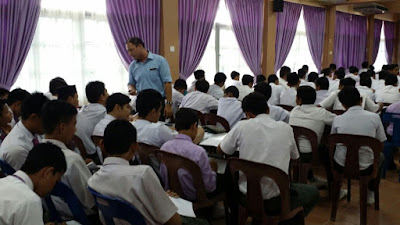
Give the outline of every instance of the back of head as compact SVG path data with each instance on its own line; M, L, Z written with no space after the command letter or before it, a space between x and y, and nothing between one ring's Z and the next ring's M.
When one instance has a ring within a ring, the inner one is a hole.
M209 83L205 80L198 80L195 85L196 90L204 93L207 93L209 89Z
M336 71L336 67L337 68L336 64L330 64L329 69L332 71Z
M77 115L77 111L75 107L68 103L62 100L53 100L44 105L44 106L41 113L41 120L43 128L45 132L45 134L52 134L55 130L58 125L62 123L70 123L73 118L73 117Z
M355 106L360 104L360 94L357 88L348 86L350 87L345 87L339 92L338 96L339 100L342 104L344 106L348 108Z
M118 120L118 119L109 123L106 128L104 132L103 140L105 152L111 156L116 155L120 155L128 152L133 144L136 143L137 133L135 128L129 121L123 120Z
M197 123L198 121L198 117L197 112L194 111L194 110L187 108L180 108L175 117L175 127L177 131L185 130L189 130L192 126L192 125Z
M198 80L203 79L205 76L205 71L203 70L196 70L194 73L195 79Z
M303 64L302 69L306 71L306 73L307 73L309 69L308 65L304 65Z
M311 72L308 76L308 82L315 82L316 80L317 78L318 80L319 75L315 72Z
M57 146L51 143L40 143L33 147L31 151L29 151L27 158L21 169L24 172L29 175L34 174L44 168L49 167L54 167L54 175L56 172L63 173L67 170L67 166L65 156L61 149Z
M58 95L57 90L59 87L67 85L66 81L63 78L59 77L55 77L57 78L53 78L49 83L49 92L53 95Z
M369 71L373 71L374 72L375 71L375 67L372 65L369 66Z
M22 102L30 96L30 93L25 90L20 88L17 88L13 90L8 94L7 103L9 106L19 101Z
M145 48L145 44L144 44L143 40L138 37L133 37L129 38L126 42L126 44L130 43L137 47L140 45L144 48Z
M10 91L4 88L0 88L0 99L7 99L10 92L8 92Z
M34 93L31 95L26 99L24 101L21 106L21 116L22 120L26 120L33 114L35 114L41 117L41 114L43 106L50 101L50 100L41 93L37 93Z
M340 69L336 71L335 70L335 74L337 78L337 79L342 80L340 79L344 79L345 75L345 70Z
M218 85L222 84L221 87L224 84L227 78L225 74L221 72L218 72L214 77L214 83Z
M363 69L367 69L369 67L369 63L366 61L362 63L362 67Z
M187 84L185 80L181 79L177 79L174 84L174 88L177 90L187 90Z
M109 113L113 111L116 105L118 105L122 108L124 105L129 104L131 100L130 99L129 97L121 93L114 93L107 98L106 103L106 107L107 113Z
M271 74L268 78L268 83L275 83L276 80L278 80L278 78L275 74Z
M282 78L290 74L291 73L291 69L289 67L285 66L283 66L280 70L280 77Z
M320 77L322 78L318 78L315 82L317 87L319 87L320 90L328 90L329 88L329 82L328 78L324 77Z
M236 86L231 86L227 88L226 88L224 92L226 94L230 93L234 96L232 97L238 98L239 96L239 92Z
M322 70L321 73L322 73L324 77L332 75L331 74L331 69L330 68L326 68Z
M242 104L242 108L245 113L251 113L255 115L256 116L258 115L267 113L268 108L267 99L265 96L257 92L255 92L248 95L243 99Z
M240 74L236 71L232 71L231 74L231 79L234 79L240 76Z
M256 76L256 83L258 83L266 81L266 77L262 74L260 74Z
M299 69L298 72L298 74L299 78L304 79L305 79L306 73L307 72L303 69Z
M366 72L364 72L360 74L360 86L365 86L371 88L372 84L371 76Z
M386 78L386 76L390 75L390 73L386 71L382 71L380 72L379 73L379 80L385 80Z
M350 78L343 78L345 79L341 79L339 84L340 86L349 87L355 87L356 83L356 81L354 79Z
M297 98L301 99L303 105L304 104L314 104L316 100L316 93L315 89L309 86L302 86L297 89Z
M136 100L136 109L138 113L139 117L145 117L154 109L158 110L161 106L161 103L163 99L161 94L157 91L152 89L147 89L140 92L139 93Z
M97 103L99 99L105 92L105 86L103 82L99 81L91 81L93 82L89 82L86 86L85 93L86 91L86 96L89 102L92 103Z
M388 71L389 69L389 65L383 65L381 71Z
M290 73L287 77L287 81L289 86L296 86L299 82L299 76L295 73Z
M357 67L353 66L352 65L349 69L349 72L353 74L360 72L359 71L359 69Z
M76 86L74 85L66 85L61 87L60 87L57 89L58 97L59 100L65 100L65 101L70 97L75 97L73 96L77 93Z
M2 113L4 109L5 106L6 108L7 101L3 99L0 99L0 117L4 116L3 115L3 113ZM8 108L7 109L8 111Z
M272 93L272 89L270 85L264 82L262 83L258 83L254 88L254 92L256 92L262 94L267 100L267 102L270 98Z
M394 86L398 84L398 80L397 76L392 74L388 74L385 78L385 85L392 85Z
M244 85L248 85L254 83L254 77L250 75L246 74L244 76L243 74L242 80L242 84Z

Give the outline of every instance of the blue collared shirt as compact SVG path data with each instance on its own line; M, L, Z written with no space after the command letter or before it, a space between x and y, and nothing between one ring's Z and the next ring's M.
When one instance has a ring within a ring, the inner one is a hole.
M137 91L139 92L146 89L152 89L156 90L165 96L165 92L164 83L172 82L169 65L165 58L159 55L148 52L148 57L145 62L139 62L135 60L130 64L129 69L129 84L134 85Z

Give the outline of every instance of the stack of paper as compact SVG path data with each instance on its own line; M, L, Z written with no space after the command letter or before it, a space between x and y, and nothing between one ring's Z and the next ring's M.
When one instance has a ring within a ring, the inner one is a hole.
M178 214L183 216L195 218L196 216L193 209L193 205L192 202L186 200L181 198L176 198L169 196L169 197L171 200L175 205L178 209Z

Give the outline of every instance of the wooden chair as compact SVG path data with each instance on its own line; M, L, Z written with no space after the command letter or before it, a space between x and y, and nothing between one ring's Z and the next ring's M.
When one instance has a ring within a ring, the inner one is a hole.
M279 223L296 217L300 220L298 224L304 224L304 219L303 208L299 207L293 210L290 209L290 199L289 178L286 173L279 169L266 164L258 163L237 158L229 158L228 163L228 167L232 181L232 186L229 188L234 190L232 191L227 191L227 199L229 199L232 216L238 216L237 218L232 217L231 221L238 221L238 225L245 225L248 217L251 217L261 219L263 225L278 225ZM260 182L263 177L267 177L273 180L279 186L281 201L281 210L280 215L267 215L265 211ZM247 199L244 206L237 201L240 199L240 192L238 186L238 179L237 172L241 171L245 175L247 180ZM234 209L239 209L237 214Z
M151 154L155 154L156 150L160 149L159 148L155 146L150 145L143 143L138 143L138 147L137 152L139 156L141 164L150 165L150 156Z
M277 106L278 106L290 112L291 112L294 107L293 106L285 105L278 104Z
M345 110L332 110L333 113L337 115L341 115L347 111Z
M332 202L331 221L335 221L338 204L339 196L343 178L348 179L348 183L349 191L347 200L350 201L350 179L359 179L360 193L360 224L365 225L367 222L367 194L368 182L376 178L377 177L380 154L383 149L383 144L378 140L374 138L365 136L344 134L333 134L328 136L329 157L333 178L332 189ZM374 156L374 160L372 173L369 175L360 175L359 162L359 150L363 145L372 149ZM340 143L347 148L346 159L343 173L338 172L333 166L334 164L334 155L337 143ZM375 182L374 188L375 200L375 210L379 210L379 183Z
M228 132L230 131L230 127L229 123L226 119L215 114L209 113L205 113L207 114L203 114L204 121L204 125L215 125L219 124L224 128L226 132Z
M85 147L81 139L76 135L73 136L73 141L75 145L79 150L83 159L87 159L88 157Z

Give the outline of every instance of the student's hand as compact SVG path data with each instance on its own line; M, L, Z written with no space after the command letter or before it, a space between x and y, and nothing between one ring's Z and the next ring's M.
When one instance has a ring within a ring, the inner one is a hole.
M166 191L166 193L167 195L175 198L179 198L180 196L176 193L170 190Z
M85 163L88 164L92 162L93 162L93 160L88 158L86 160L85 158Z
M216 160L214 159L210 159L210 163L211 169L215 172L219 171L218 170L218 165Z
M172 118L172 113L173 115L172 110L172 106L170 104L166 104L165 107L164 112L165 118Z
M138 118L138 114L134 114L136 115L129 115L129 121L132 122L137 120Z

